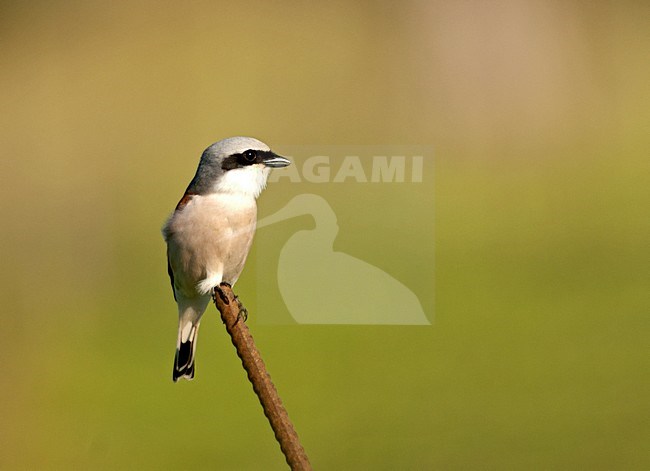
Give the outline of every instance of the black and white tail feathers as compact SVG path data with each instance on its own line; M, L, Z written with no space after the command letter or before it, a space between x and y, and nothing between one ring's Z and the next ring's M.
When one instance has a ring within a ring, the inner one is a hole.
M181 325L179 329L179 337L174 362L173 377L173 381L177 382L179 378L183 378L190 380L194 378L195 370L195 365L194 360L195 354L198 325L191 324L185 326ZM189 331L186 330L189 326Z

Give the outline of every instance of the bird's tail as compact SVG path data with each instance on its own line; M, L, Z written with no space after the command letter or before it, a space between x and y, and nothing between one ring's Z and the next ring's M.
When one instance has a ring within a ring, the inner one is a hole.
M183 378L190 380L194 378L195 370L195 365L194 360L199 323L188 320L181 319L179 323L179 328L177 346L174 362L173 377L175 383L179 378Z

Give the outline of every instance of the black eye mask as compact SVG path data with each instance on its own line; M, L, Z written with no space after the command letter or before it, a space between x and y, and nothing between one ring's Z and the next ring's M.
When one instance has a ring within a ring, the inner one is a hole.
M221 166L222 170L230 170L238 168L241 168L255 164L260 164L267 160L277 157L273 152L269 151L254 150L250 149L242 153L233 154L223 159Z

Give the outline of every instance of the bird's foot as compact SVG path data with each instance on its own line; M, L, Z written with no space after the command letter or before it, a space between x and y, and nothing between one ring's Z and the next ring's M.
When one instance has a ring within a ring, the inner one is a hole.
M229 305L230 301L227 296L224 292L221 287L223 286L231 289L231 285L226 282L221 282L220 285L215 286L212 292L212 299L215 304L217 304L218 296L225 305ZM239 309L235 323L235 326L241 318L246 323L248 316L248 312L246 308L245 308L237 295L234 295L234 299L237 304L237 308Z
M245 323L247 320L248 316L248 312L247 310L242 303L237 295L235 295L235 300L237 303L239 310L238 314L237 319L235 322L235 325L241 318Z
M228 298L221 288L220 285L216 285L218 286L215 286L212 292L212 299L215 304L216 304L217 300L217 296L220 296L219 297L224 304L229 305L230 302ZM230 285L224 282L220 284L226 285L230 288Z

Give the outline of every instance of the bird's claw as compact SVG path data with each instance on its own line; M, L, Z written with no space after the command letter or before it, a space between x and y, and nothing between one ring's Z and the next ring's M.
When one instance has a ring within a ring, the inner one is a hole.
M215 286L212 292L212 299L215 304L217 304L217 295L225 305L229 305L230 301L227 296L221 288L221 286L225 286L231 288L230 284L226 282L223 282L219 285ZM234 295L234 299L236 302L239 310L237 316L237 318L234 325L236 325L241 318L246 323L248 316L248 312L246 308L245 308L237 295Z
M212 299L215 304L216 304L217 300L217 294L221 300L224 304L229 305L230 302L228 298L221 288L219 284L218 286L215 286L212 292ZM228 285L229 288L231 286L226 283L220 283L223 284Z
M235 324L241 319L245 322L247 321L248 316L248 312L247 310L239 299L239 297L235 295L235 300L237 303L239 310Z

